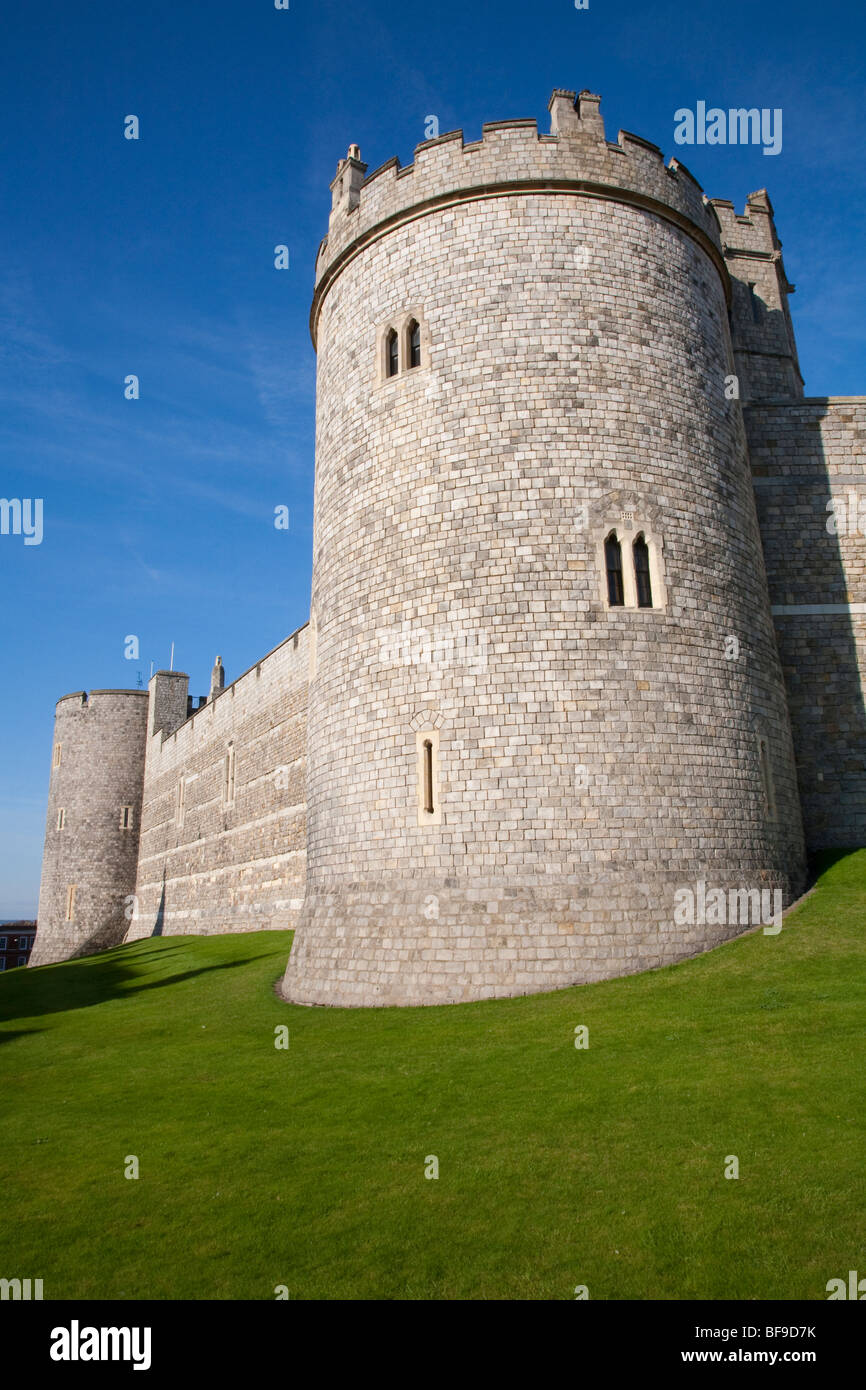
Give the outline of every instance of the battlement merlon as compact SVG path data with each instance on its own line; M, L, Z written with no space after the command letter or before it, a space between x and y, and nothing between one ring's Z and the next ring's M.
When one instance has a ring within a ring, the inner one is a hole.
M316 287L310 319L314 346L319 312L328 288L345 264L363 248L395 228L443 208L483 198L537 192L607 198L635 206L676 223L697 241L716 265L726 293L730 297L727 268L722 254L719 217L691 172L675 158L666 165L660 147L621 129L616 142L607 142L597 94L556 89L550 100L550 134L539 134L534 118L485 123L481 140L465 144L462 131L446 133L417 145L414 162L402 169L396 156L367 175L357 146L351 146L331 185L333 201L328 234L321 244L316 265Z

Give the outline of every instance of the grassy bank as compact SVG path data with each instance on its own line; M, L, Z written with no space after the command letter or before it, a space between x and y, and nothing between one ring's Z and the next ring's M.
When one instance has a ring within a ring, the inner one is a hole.
M856 1267L866 1276L864 1019L866 1010L866 850L836 859L777 937L753 933L694 960L650 974L533 997L419 1010L336 1010L287 1007L272 992L291 943L289 933L152 939L64 965L12 972L0 979L0 1079L3 1119L0 1275L43 1278L46 1298L269 1298L284 1284L293 1298L571 1298L582 1283L592 1298L826 1298L826 1281ZM590 1029L587 1050L573 1046L578 1023ZM288 1049L274 1047L277 1025L289 1028ZM438 1157L439 1179L425 1179L425 1161ZM739 1160L739 1179L724 1178L729 1155ZM123 1176L129 1155L138 1158L138 1180Z

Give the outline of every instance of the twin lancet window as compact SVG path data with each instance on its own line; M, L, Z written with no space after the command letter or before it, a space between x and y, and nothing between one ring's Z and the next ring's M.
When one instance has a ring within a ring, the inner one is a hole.
M423 362L422 329L419 320L412 315L398 327L391 325L386 328L382 342L381 375L385 380L397 377L407 371L421 366Z
M614 529L607 536L604 543L604 553L607 583L607 598L609 607L625 607L652 608L659 605L654 600L650 549L643 532L639 533L631 544L631 574L624 570L623 546ZM632 575L634 582L632 587L630 582Z

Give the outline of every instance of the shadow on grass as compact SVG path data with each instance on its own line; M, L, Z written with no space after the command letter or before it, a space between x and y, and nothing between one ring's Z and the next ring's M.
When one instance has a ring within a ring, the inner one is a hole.
M166 964L166 957L184 948L179 944L148 950L138 950L130 957L122 946L106 954L7 974L0 988L0 1024L18 1018L35 1018L48 1014L84 1008L148 991L176 985L208 973L238 968L259 959L255 956L207 965L177 973L165 973L154 979L141 979L152 963ZM0 1043L20 1035L13 1032L1 1032Z
M862 847L854 846L850 847L815 850L809 854L809 864L810 884L813 884L838 863L843 860L857 854Z

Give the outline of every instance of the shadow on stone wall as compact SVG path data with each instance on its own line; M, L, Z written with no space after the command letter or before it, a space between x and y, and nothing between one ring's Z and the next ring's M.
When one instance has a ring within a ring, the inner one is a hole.
M165 868L163 867L161 894L151 937L162 937L164 933L166 889L166 883Z
M839 535L828 529L830 496L847 503L850 489L862 496L866 513L866 474L857 475L853 449L858 445L866 453L866 437L857 437L854 404L828 406L820 402L751 403L745 409L755 491L772 607L838 605L857 600L853 587L863 572L858 553L866 545L866 538L844 533L839 517ZM866 844L866 706L861 681L853 616L843 608L833 613L773 613L779 654L786 684L807 848L811 856L826 848L852 848ZM840 452L831 458L838 472L831 476L822 426L832 415L834 430L826 433L840 439ZM850 440L834 433L839 429L847 430L850 415Z

